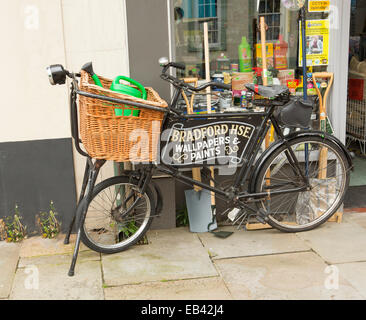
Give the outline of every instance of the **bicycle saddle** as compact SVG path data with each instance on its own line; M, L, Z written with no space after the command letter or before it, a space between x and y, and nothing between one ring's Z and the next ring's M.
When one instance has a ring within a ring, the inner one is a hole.
M280 95L285 93L289 93L289 91L288 87L280 85L264 86L262 85L248 84L247 83L246 88L264 97L269 98L274 98Z

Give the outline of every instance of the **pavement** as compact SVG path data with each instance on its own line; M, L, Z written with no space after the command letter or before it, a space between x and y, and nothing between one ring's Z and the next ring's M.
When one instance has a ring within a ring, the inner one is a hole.
M25 299L41 300L45 299L100 300L107 299L176 300L289 299L319 300L352 299L362 300L366 299L366 213L352 212L344 214L342 224L329 222L316 229L305 233L287 234L271 229L254 231L238 230L232 227L224 227L219 229L236 231L233 235L225 239L218 238L209 233L198 234L189 232L188 228L148 231L149 245L137 245L124 252L111 255L100 254L92 251L82 245L77 264L74 277L67 277L75 236L73 236L69 245L63 245L63 235L59 235L56 239L29 238L18 244L0 242L0 299L20 300Z

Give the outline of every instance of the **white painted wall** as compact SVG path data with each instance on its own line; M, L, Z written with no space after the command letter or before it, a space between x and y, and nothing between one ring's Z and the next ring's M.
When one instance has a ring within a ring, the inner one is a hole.
M66 64L68 69L73 70L79 70L87 62L92 61L95 72L108 78L113 78L119 75L129 75L128 45L127 32L126 9L125 0L62 0L62 9L66 57ZM85 158L78 154L74 148L74 161L78 195L80 190L85 166ZM100 172L99 181L114 175L113 166L113 162L108 161Z
M0 134L0 142L61 138L70 137L70 128L67 107L67 95L65 95L65 87L51 88L46 73L46 66L56 62L65 64L65 57L63 43L62 21L60 0L14 0L0 1L0 33L1 45L0 58L2 75L0 79L2 97L1 101Z
M20 141L61 138L71 137L69 118L68 93L69 86L51 86L48 81L46 67L51 64L61 63L70 71L79 71L82 65L92 60L96 73L112 78L118 75L129 75L126 14L125 9L125 0L4 0L0 3L0 38L2 42L0 56L2 76L0 80L3 96L0 103L2 113L0 119L0 142ZM85 159L74 151L74 156L77 186L78 193L84 171ZM101 172L101 178L113 175L111 162Z

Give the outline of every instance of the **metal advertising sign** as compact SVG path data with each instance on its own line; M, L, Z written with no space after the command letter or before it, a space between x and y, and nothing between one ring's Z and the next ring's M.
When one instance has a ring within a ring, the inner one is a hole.
M170 128L164 131L162 135L161 160L164 164L182 167L187 167L215 165L239 165L242 161L246 150L252 139L255 134L256 128L260 125L262 116L251 116L225 120L194 120L182 122L178 121L170 124Z

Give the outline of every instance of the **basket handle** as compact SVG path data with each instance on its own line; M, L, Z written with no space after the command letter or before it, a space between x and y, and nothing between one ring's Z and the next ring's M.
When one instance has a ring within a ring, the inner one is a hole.
M114 79L113 83L115 84L119 84L120 80L123 80L128 82L134 85L141 91L142 95L142 99L146 100L147 98L147 93L145 87L141 84L135 80L125 76L118 76Z

